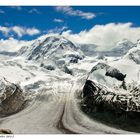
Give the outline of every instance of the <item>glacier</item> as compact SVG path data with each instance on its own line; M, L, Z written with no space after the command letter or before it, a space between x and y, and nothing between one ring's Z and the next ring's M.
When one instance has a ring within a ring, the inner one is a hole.
M68 39L60 35L50 36L44 35L32 41L32 43L22 47L19 51L11 55L11 53L0 53L0 75L1 79L0 84L0 110L1 114L0 119L0 128L5 129L10 129L15 134L57 134L61 133L68 134L83 134L110 133L114 134L135 133L139 131L133 128L119 127L113 124L108 124L92 115L93 113L98 114L98 109L94 107L95 103L97 106L103 102L107 102L107 107L103 106L102 108L106 108L110 107L116 111L114 112L139 112L139 105L140 103L139 98L140 68L139 64L140 58L140 53L139 40L136 44L126 39L117 42L115 49L105 52L96 50L97 46L93 44L77 44L72 42ZM133 105L127 100L131 98ZM100 98L95 100L94 101L95 97ZM130 105L123 104L127 102ZM100 114L103 115L104 111ZM115 97L121 97L118 99Z

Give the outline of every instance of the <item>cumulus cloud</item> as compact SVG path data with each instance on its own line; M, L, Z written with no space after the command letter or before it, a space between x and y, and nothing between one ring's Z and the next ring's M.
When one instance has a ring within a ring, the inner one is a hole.
M79 33L75 34L73 34L71 30L64 31L62 34L64 36L77 43L88 44L96 44L100 47L97 49L102 50L109 50L113 48L117 42L125 38L133 42L136 42L140 37L140 27L133 27L133 24L129 22L130 23L111 23L104 25L97 25L93 26L90 30L84 30Z
M18 37L22 37L23 35L27 35L31 36L36 35L40 33L40 30L35 28L30 28L19 26L14 26L10 27L0 26L0 32L1 32L6 36L7 36L12 33L15 33Z
M12 38L11 36L9 39L3 40L5 39L0 39L0 51L3 51L14 52L18 50L23 46L26 46L32 43L32 41L26 41L20 40L22 41Z
M30 12L27 12L32 14L33 13L37 14L41 14L41 12L35 8L32 9L28 11Z
M0 26L0 32L2 32L5 36L9 36L8 35L10 31L11 30L7 27Z
M26 32L26 31L23 27L17 26L13 26L15 27L11 27L10 30L14 32L20 37L22 37Z
M39 30L35 28L27 28L26 30L26 34L30 35L31 36L36 35L40 33L40 30Z
M55 18L54 21L55 22L61 23L64 22L62 19L59 19Z
M58 6L54 8L57 10L55 11L61 12L68 15L73 16L78 16L82 18L83 19L87 19L88 20L92 19L96 17L95 13L80 11L82 10L74 10L72 7L68 6Z
M64 31L68 29L68 27L66 26L62 26L64 27L56 27L53 29L48 30L48 34L56 33L60 34Z
M134 27L132 23L130 22L128 23L110 23L103 25L96 25L92 27L92 28L88 30L84 30L78 33L74 33L65 26L61 27L57 27L53 29L51 29L47 31L47 35L56 35L61 34L70 40L76 43L89 44L95 44L99 46L98 49L99 50L110 50L115 47L115 44L119 41L125 38L135 43L139 38L140 40L140 27ZM19 49L21 47L19 46L27 45L27 42L25 41L20 41L13 38L8 38L10 39L6 40L1 39L0 42L0 50L7 50L14 51ZM12 28L4 27L0 26L0 32L5 33L3 34L8 34L11 30L13 31L20 36L26 33L27 34L32 35L37 34L41 31L34 29L36 28L22 28L23 30L14 26L14 28Z

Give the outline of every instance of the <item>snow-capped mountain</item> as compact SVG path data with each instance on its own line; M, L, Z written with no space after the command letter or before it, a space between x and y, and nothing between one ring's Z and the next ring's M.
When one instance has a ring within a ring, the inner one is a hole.
M116 86L118 86L120 84L121 86L122 80L123 82L126 76L126 74L119 71L118 69L108 65L108 64L103 63L99 63L93 67L89 74L88 78L89 80L93 80L101 84L105 85L109 87L113 85Z
M131 118L132 117L136 117L135 114L140 112L140 99L139 101L140 95L140 82L136 79L138 79L137 75L136 70L131 69L130 66L131 68L132 63L128 63L130 73L127 69L128 68L123 65L123 61L120 61L117 65L113 64L113 62L109 64L101 63L99 63L93 67L89 74L85 83L84 86L82 93L83 93L83 104L84 104L83 108L86 113L87 113L87 111L91 113L92 112L96 113L97 112L110 112L111 114L115 114L114 117L115 121L117 119L116 116L121 112L120 116L119 117L124 115L124 114ZM135 67L138 71L139 66ZM123 66L123 70L122 67L122 65ZM119 68L118 66L119 63Z
M116 57L125 55L130 49L136 46L137 45L133 43L127 39L123 39L119 41L113 46L112 47L113 49L106 51L98 51L100 50L100 46L99 46L95 44L79 44L79 46L83 53L87 56L96 56L94 55L99 56L97 55L102 56L114 56Z
M117 60L108 61L100 63L99 63L95 66L91 70L88 78L92 78L89 80L93 80L93 79L97 82L101 84L103 84L109 87L111 86L112 88L112 85L117 86L118 82L121 83L118 81L124 81L124 79L126 83L129 84L135 81L138 83L139 83L140 73L139 68L140 70L140 46L138 41L137 45L129 50L126 55L125 55ZM117 76L121 76L120 77L116 77L116 75L117 73ZM121 78L123 80L118 80Z
M133 61L134 62L137 64L140 64L140 44L138 39L136 47L133 48L129 50L125 56L124 55L124 59Z
M140 67L138 62L139 58L139 45L134 48L134 44L127 40L124 40L118 44L116 50L104 52L96 51L96 45L85 45L75 44L69 40L61 36L51 36L45 35L38 38L30 45L26 45L19 50L17 56L12 55L11 57L0 55L1 60L0 63L0 76L4 78L0 82L0 99L1 101L0 112L3 116L7 116L8 121L2 121L1 128L9 128L12 132L17 133L70 133L74 132L77 133L91 133L95 130L98 132L106 130L105 133L116 132L124 132L123 130L119 130L103 124L89 119L80 109L77 103L85 101L84 102L85 107L90 106L94 110L94 103L100 107L109 108L116 111L120 110L125 112L129 111L135 112L139 112L140 100L139 102L140 80ZM83 98L77 100L77 98L80 94L82 89L83 94ZM24 108L27 99L32 101ZM70 124L75 124L74 126Z
M92 56L96 55L96 49L98 46L94 44L78 44L79 47L83 53L87 56Z
M131 43L127 40L123 40L123 43L119 43L118 45L119 47L115 49L116 53L118 53L118 51L122 51L122 54L126 54L124 56L117 60L109 61L101 63L97 63L97 65L93 66L93 67L89 73L83 89L84 105L84 111L87 110L91 112L96 110L97 111L101 112L101 111L105 112L104 111L116 114L121 112L121 115L125 114L129 116L130 118L133 117L131 116L136 117L136 113L140 112L140 100L139 102L140 94L140 47L139 43L140 45L139 39L138 41L136 45L135 45Z
M136 45L127 39L124 39L118 42L117 43L114 48L113 50L112 48L112 51L121 55L125 55L130 49L136 46Z
M55 61L59 59L62 59L68 57L77 59L81 59L83 58L83 54L79 48L77 46L67 39L61 36L48 36L44 38L41 37L35 40L33 44L30 46L21 48L21 50L19 50L19 55L23 55L24 56L29 60L39 60L44 61L42 60L49 59Z

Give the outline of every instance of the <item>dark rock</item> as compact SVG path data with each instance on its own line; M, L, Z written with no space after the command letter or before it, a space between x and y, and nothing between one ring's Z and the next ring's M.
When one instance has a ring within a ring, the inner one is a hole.
M70 70L67 66L63 66L65 67L63 68L65 73L72 75L73 74L72 70Z
M1 86L1 94L2 94L0 98L1 103L0 106L0 116L5 116L10 115L16 113L21 110L22 110L25 104L26 103L25 98L23 95L23 91L21 90L20 86L16 85L5 80L3 80L3 81L0 86Z
M0 129L0 134L13 134L11 130L7 129Z
M70 63L78 63L78 59L76 58L72 58L70 61Z
M104 63L98 63L97 65L93 67L90 73L91 74L95 72L93 71L96 71L100 69L104 69L105 73L105 76L109 76L116 79L120 81L124 81L124 80L126 76L127 75L122 73L117 69L112 67Z
M51 65L44 65L43 62L40 66L48 70L55 70L55 67Z
M104 86L96 83L90 80L87 80L84 86L83 91L84 103L85 103L87 107L92 109L96 106L101 109L106 110L112 110L116 112L124 111L125 112L140 112L140 104L139 100L140 96L140 92L138 94L134 88L132 92L131 90L131 95L129 92L125 94L118 94L114 92L108 91L108 89ZM138 90L140 91L140 89Z
M105 75L108 76L115 78L120 81L124 81L124 79L126 76L126 74L124 74L120 73L117 69L114 69L112 73L112 71L107 71Z
M55 67L51 65L46 65L48 66L44 66L45 69L50 70L55 70Z

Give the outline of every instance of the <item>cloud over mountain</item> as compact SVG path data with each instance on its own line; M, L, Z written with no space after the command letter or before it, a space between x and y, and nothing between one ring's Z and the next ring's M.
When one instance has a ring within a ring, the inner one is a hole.
M130 22L126 23L110 23L103 25L96 25L91 28L92 29L86 30L82 30L81 32L77 33L72 33L72 31L70 30L65 31L61 34L64 36L77 43L90 44L96 44L100 46L100 50L109 50L113 48L115 43L125 38L133 42L136 42L140 37L140 27L133 27L133 24Z
M28 41L13 39L15 38L10 37L9 39L3 40L5 39L0 39L0 51L4 51L13 52L18 50L23 46L25 46L31 43L33 41Z

